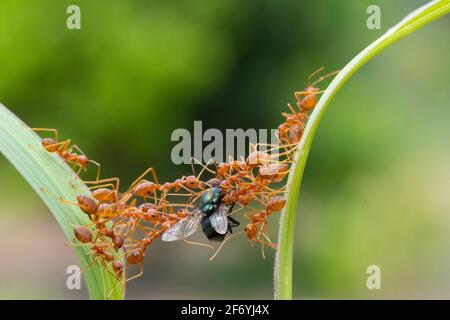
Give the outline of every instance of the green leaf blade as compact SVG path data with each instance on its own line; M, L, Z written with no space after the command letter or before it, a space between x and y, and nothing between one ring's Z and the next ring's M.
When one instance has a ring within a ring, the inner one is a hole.
M42 147L40 137L4 106L0 103L0 151L14 166L32 187L48 207L66 235L70 243L74 242L72 225L86 225L90 223L88 216L81 211L77 206L64 204L58 197L75 203L77 195L89 195L90 191L70 168L59 156L49 153ZM84 272L84 277L89 295L91 299L123 299L124 289L111 273L105 270L99 262L94 261L94 256L89 253L90 249L86 246L73 246L80 263L80 267Z
M360 68L383 50L400 39L427 24L449 13L450 9L450 0L436 0L429 3L408 14L405 18L366 48L351 60L339 73L333 80L322 95L309 119L293 165L292 170L288 178L289 191L287 197L287 203L281 215L280 220L278 243L278 249L276 255L274 273L274 298L283 300L292 299L292 286L293 254L295 231L295 221L297 210L297 206L303 174L308 156L316 130L330 102L347 80Z

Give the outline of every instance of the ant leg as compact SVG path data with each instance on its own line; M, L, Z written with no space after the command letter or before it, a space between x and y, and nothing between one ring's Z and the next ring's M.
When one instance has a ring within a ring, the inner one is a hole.
M218 162L214 159L213 158L214 165L216 169L216 173L218 170Z
M186 204L187 207L189 204L189 206L193 205L193 203L199 199L202 194L202 192L197 192L199 193L196 193L193 195L191 200L187 203Z
M168 203L167 196L166 192L165 194L164 192L159 199L159 201L155 196L154 203L155 205L158 209L162 207L162 211L165 212L166 212Z
M281 152L275 153L272 155L280 157L281 156L287 156L285 157L291 156L294 150L290 149L292 150L286 150L286 148L280 146L278 149L280 150L278 151L281 151L281 149L285 149L285 150Z
M114 276L120 284L122 288L122 291L126 291L124 290L125 288L125 283L123 279L119 279L117 274L115 274L113 273ZM114 293L117 288L116 284L110 291L107 296L107 300L108 298L109 300Z
M83 274L88 271L91 267L100 262L96 260L99 258L96 255L93 259L93 261L86 265L81 271L82 275ZM92 253L89 253L89 255L92 255Z
M74 149L82 155L86 156L85 154L78 145L75 144L73 145L66 151L70 152L74 151L72 150Z
M103 179L92 181L83 181L85 185L92 184L100 184L110 182L115 182L116 184L115 191L116 189L116 205L118 210L120 208L119 203L119 198L118 193L120 185L120 179L116 177L114 177L112 178Z
M214 174L216 173L212 170L208 168L208 165L214 161L213 159L208 160L208 162L204 165L203 166L202 162L193 157L191 157L191 158L192 169L195 176L195 172L193 166L194 162L196 162L202 166L202 169L197 177L198 180L200 180L201 175L206 171L210 172L210 173Z
M254 144L255 143L250 143L249 146L249 154L254 153L252 152L257 152L258 150L257 145L258 147L258 143Z
M264 151L268 153L270 152L281 149L289 150L290 147L294 147L298 145L298 143L286 144L271 144L263 143L259 143L255 145L259 147L259 146L270 147Z
M78 178L80 177L80 174L83 169L83 167L79 165L79 164L76 160L73 164L71 170L72 168L72 172L73 170ZM78 165L78 170L76 173L75 170Z
M97 168L96 180L100 180L101 164L93 160L88 160L88 162L93 164L98 167Z
M88 160L88 163L91 163L97 166L97 169L96 180L99 180L100 178L100 173L101 167L100 163L97 162L93 160ZM71 152L73 150L71 149L76 149L81 155L86 156L85 154L78 145L72 145L67 151Z
M264 228L264 232L262 233L263 237L267 240L267 245L273 248L273 249L277 249L277 245L271 241L271 240L268 235L268 222L267 220Z
M53 132L55 136L55 141L58 141L58 135L59 137L58 131L57 129L51 128L30 128L31 130L36 132L39 131L49 132Z
M178 186L189 193L190 194L171 194L167 193L167 195L171 195L184 196L191 196L195 194L196 194L196 192L185 186L181 184Z
M154 181L158 186L159 184L157 176L155 169L152 167L151 167L147 169L136 179L135 179L125 193L126 194L131 194L134 187L143 180L144 177L150 172L152 173ZM157 198L157 194L155 189L154 194L155 202Z
M265 261L266 258L265 253L265 249L264 251L265 247L265 242L261 240L257 239L260 241L261 245L261 251L262 257Z
M305 129L305 127L303 123L304 119L301 118L299 114L299 112L298 112L292 107L291 103L287 103L288 107L294 116L296 117L303 129ZM294 93L297 94L297 93L298 92ZM301 112L301 109L300 110Z
M167 196L171 196L175 197L174 196L186 197L190 197L193 195L191 194L196 194L196 192L194 192L189 189L188 189L190 193L189 194L185 193L166 193ZM185 206L183 205L179 204L181 205L179 206Z
M112 189L108 196L114 194L117 196L117 190L115 189L115 185L112 183L105 183L107 184L102 184L88 187L89 190L93 190L101 188L110 188Z
M326 75L321 77L317 80L310 85L313 86L322 81L334 75L339 73L340 71L341 70L337 70L335 71L334 71Z
M215 248L211 245L199 242L190 241L186 239L183 239L183 241L187 244L199 246L208 248L213 250Z
M134 180L132 184L130 186L128 190L128 191L130 190L142 180L148 173L152 173L153 177L154 180L156 184L159 184L158 181L157 175L155 169L152 167L150 167L144 171L138 178Z
M194 164L195 158L191 156L191 169L194 176L196 176Z
M256 195L257 195L254 200L266 206L265 201L261 199L269 200L272 197L278 195L283 195L287 193L289 191L287 190L274 190L272 191L262 191L255 194Z
M144 272L144 263L142 263L144 262L140 263L140 271L139 273L135 275L130 278L126 279L125 282L129 282L129 281L133 280L142 276Z
M173 203L170 203L166 204L166 207L182 207L184 208L189 207L191 208L195 206L192 205L188 206L185 204L174 203L172 204Z
M111 178L103 179L92 181L83 181L85 185L86 184L101 184L109 182L114 182L116 183L115 188L117 190L119 189L120 183L120 179L116 177Z
M294 92L294 95L297 101L301 100L304 96L313 95L317 95L322 93L326 91L325 90L322 90L313 92L303 91L298 91ZM305 111L300 110L301 113Z
M112 183L105 183L107 184L102 184L89 187L88 188L88 189L93 190L100 188L112 187L110 188L115 189L115 185Z
M244 231L241 231L241 232L234 234L226 238L221 244L216 251L209 259L209 261L211 261L215 259L219 252L225 244L226 243L233 238L238 236L244 233Z
M72 140L68 139L61 142L59 142L49 145L45 146L44 149L47 150L54 148L54 147L58 147L57 151L53 151L55 152L59 152L57 153L61 154L69 148L71 141ZM59 148L59 146L62 146L62 148Z
M79 206L79 204L74 202L69 201L63 198L65 197L61 196L58 196L50 192L50 191L43 187L41 187L40 190L49 194L56 198L60 201L65 204L76 205L74 206Z
M254 224L254 223L258 223L257 222L253 222L253 217L258 214L261 214L261 209L258 209L254 208L253 210L249 212L245 212L244 215L244 217L250 221Z

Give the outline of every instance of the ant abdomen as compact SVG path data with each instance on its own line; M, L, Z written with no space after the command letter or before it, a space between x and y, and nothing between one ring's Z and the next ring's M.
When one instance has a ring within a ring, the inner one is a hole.
M283 197L277 196L270 198L267 203L267 210L272 211L279 211L285 207L286 201Z
M153 182L150 182L145 180L141 182L134 188L133 193L134 195L142 197L148 197L150 194L155 192L159 187L159 185Z
M81 226L76 226L78 227L74 227L73 230L75 237L77 240L83 243L90 243L92 240L92 233L87 227Z
M79 206L82 211L89 215L94 215L97 213L98 207L98 203L92 198L88 196L82 195L78 196L77 197L77 202Z

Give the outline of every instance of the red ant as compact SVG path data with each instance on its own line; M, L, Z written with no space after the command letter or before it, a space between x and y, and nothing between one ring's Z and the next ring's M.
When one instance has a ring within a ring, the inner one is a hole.
M271 247L276 249L277 245L273 243L270 239L268 235L268 218L273 212L279 211L284 207L286 202L284 198L277 196L270 198L266 204L266 209L255 213L250 216L249 214L245 215L251 220L251 223L247 225L244 231L250 243L262 243L262 253L264 258L264 245L267 245ZM261 239L261 235L262 235L265 240Z
M62 159L71 164L73 164L73 171L77 166L79 169L76 175L79 175L81 170L86 171L90 162L98 167L97 172L96 179L99 180L100 175L101 165L97 162L88 158L83 152L77 145L71 145L71 140L69 139L60 142L59 139L58 129L42 128L32 128L33 131L38 131L53 132L56 138L44 138L40 141L45 150L51 153L57 153Z
M317 105L317 95L323 92L315 85L320 82L338 73L339 70L335 71L323 76L311 83L311 78L325 68L321 67L309 75L306 88L302 91L294 92L294 94L299 111L296 111L289 102L288 106L292 114L286 113L281 114L286 118L285 122L280 125L278 129L280 141L292 143L298 143L302 137L305 127L305 123L308 117L308 113Z
M303 91L295 92L294 95L296 99L299 108L301 112L308 112L312 110L316 106L317 102L317 95L323 92L317 87L315 85L328 78L340 72L340 70L337 70L330 73L321 77L312 83L311 82L312 77L323 70L324 70L324 67L321 67L309 75L307 83L307 87Z

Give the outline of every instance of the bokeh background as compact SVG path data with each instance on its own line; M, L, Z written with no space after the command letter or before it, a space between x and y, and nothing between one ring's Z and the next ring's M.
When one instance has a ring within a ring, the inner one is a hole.
M38 0L28 2L0 0L0 101L31 126L58 128L63 138L70 137L92 158L102 163L104 176L119 176L126 185L149 166L156 166L161 180L171 180L190 172L190 167L172 165L170 133L177 128L193 129L193 120L202 120L205 128L276 128L294 90L302 89L308 74L322 65L331 70L341 68L356 54L424 1L398 0L271 1L267 0L171 1L68 1ZM444 17L392 46L361 69L335 97L317 132L307 166L298 208L294 272L294 298L450 298L450 139L449 77L449 17ZM70 291L65 288L66 268L76 260L62 232L43 203L3 156L0 160L0 298L39 298L74 299L87 297L86 290ZM209 251L180 243L154 243L147 252L145 276L127 286L127 298L270 299L273 293L273 251L263 261L258 247L251 247L242 236L229 243L216 260L208 263ZM66 29L66 7L77 3L81 8L82 30ZM382 274L382 290L366 289L366 267L379 264ZM381 7L382 30L369 30L366 26L367 8L371 3ZM275 237L278 217L273 217L272 233Z

